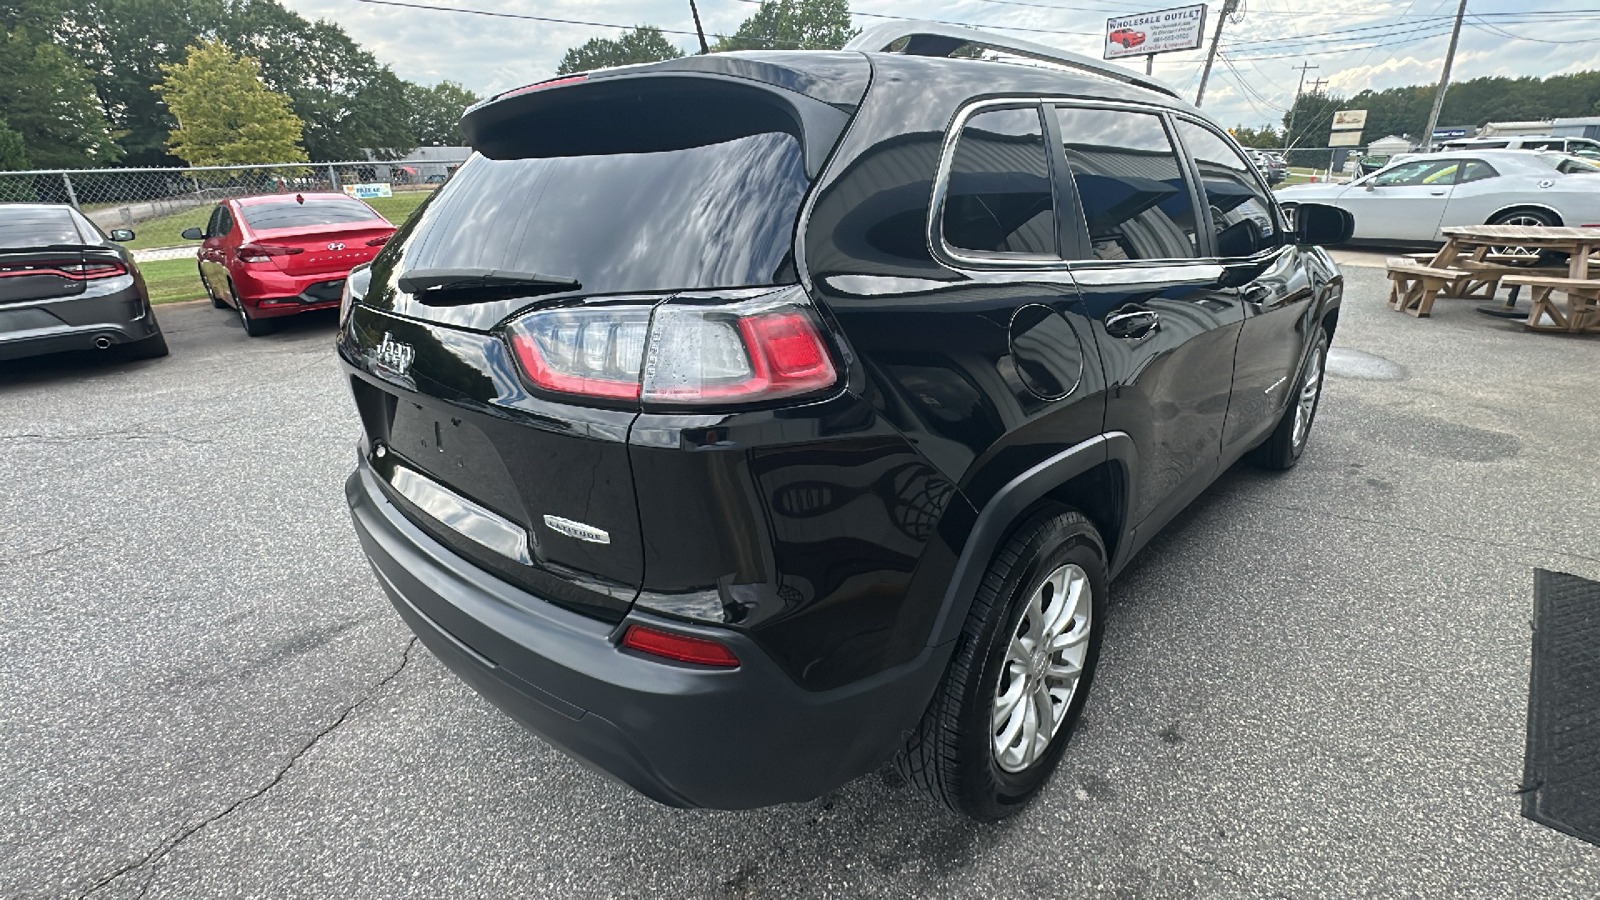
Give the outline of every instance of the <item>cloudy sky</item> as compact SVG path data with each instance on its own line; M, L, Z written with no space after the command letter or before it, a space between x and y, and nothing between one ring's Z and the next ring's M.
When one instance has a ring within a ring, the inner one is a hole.
M1222 55L1208 85L1203 107L1227 124L1257 125L1278 121L1293 97L1301 63L1315 64L1307 79L1328 78L1331 88L1342 93L1435 81L1439 73L1457 0L1244 0L1242 19L1224 28ZM601 25L649 24L685 33L667 36L688 52L695 47L688 0L417 0L416 4L596 23L568 24L371 4L357 0L282 0L308 18L334 20L404 77L424 84L450 78L483 95L550 77L566 49L596 36L614 37L622 31ZM1453 77L1546 75L1600 68L1600 0L1470 0ZM850 0L856 27L868 27L894 17L918 16L977 26L1100 57L1106 18L1176 6L1182 1L1143 3L1130 0L952 0L935 6L902 0ZM1192 98L1205 56L1199 50L1157 56L1154 72ZM750 0L697 0L707 33L730 33L757 8ZM1206 27L1209 36L1222 4L1215 3ZM1142 68L1142 56L1126 64Z

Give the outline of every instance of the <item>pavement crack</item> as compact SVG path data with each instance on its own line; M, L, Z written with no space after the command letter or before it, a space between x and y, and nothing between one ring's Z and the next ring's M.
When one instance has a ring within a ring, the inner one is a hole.
M132 428L100 432L71 433L65 434L25 433L0 435L0 443L64 444L80 441L117 440L140 441L170 439L193 445L211 444L210 439L189 437L177 432L159 429Z
M376 682L362 695L344 707L332 722L317 732L295 750L287 761L262 785L234 801L221 810L180 831L137 860L130 862L101 878L79 896L79 900L86 898L124 876L158 863L190 838L275 788L307 753L326 737L336 730L358 709L401 674L409 662L418 640L414 635L405 645L399 664ZM154 873L141 888L140 896L148 892Z

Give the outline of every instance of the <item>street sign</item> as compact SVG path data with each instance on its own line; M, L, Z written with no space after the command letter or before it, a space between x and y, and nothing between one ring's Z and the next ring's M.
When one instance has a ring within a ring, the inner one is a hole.
M1333 131L1355 130L1359 131L1365 127L1368 110L1339 110L1334 113L1332 128Z
M1104 58L1109 60L1175 51L1192 50L1202 47L1206 7L1202 4L1107 19Z
M1360 146L1362 132L1358 130L1349 130L1345 131L1331 131L1329 142L1329 147L1337 147Z

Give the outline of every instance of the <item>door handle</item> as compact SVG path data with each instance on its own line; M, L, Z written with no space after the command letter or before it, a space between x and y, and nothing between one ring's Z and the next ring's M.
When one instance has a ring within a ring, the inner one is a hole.
M1446 191L1440 190L1438 191L1432 191L1429 193L1433 196L1444 196Z
M1157 312L1134 305L1127 305L1106 316L1105 321L1106 333L1112 337L1127 339L1139 339L1159 330L1160 320Z

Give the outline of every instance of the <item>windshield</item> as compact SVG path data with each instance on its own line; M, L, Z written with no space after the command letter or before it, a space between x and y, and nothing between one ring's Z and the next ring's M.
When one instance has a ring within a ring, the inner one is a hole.
M307 197L300 203L287 195L282 202L258 203L242 203L240 207L246 222L254 229L261 230L285 228L300 228L373 221L377 220L376 214L364 204L354 199L339 197Z
M796 216L807 186L799 140L787 133L762 133L689 148L656 152L500 160L476 156L464 165L427 208L405 245L400 271L441 268L530 272L577 281L588 294L769 285L794 280L790 253Z

